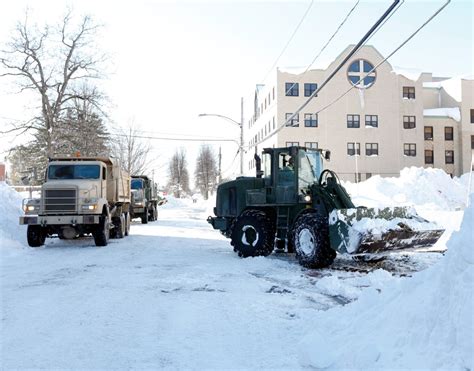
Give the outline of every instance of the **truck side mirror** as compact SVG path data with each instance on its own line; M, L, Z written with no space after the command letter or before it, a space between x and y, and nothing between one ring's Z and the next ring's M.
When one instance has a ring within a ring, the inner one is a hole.
M324 156L325 160L329 161L330 160L331 152L328 150L326 150L324 154Z

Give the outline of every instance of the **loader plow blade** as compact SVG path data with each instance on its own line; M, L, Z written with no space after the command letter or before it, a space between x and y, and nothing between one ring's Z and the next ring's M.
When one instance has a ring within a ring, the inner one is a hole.
M444 232L439 226L418 216L413 208L407 207L367 208L360 207L358 208L333 210L329 217L330 242L333 249L341 253L375 253L394 250L411 248L428 247L434 245Z

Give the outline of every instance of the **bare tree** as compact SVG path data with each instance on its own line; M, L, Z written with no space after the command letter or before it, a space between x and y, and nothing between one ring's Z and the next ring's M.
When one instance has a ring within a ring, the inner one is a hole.
M98 27L89 16L83 16L78 23L74 22L71 11L68 11L58 27L51 27L46 24L41 27L29 23L28 12L26 12L24 21L17 24L13 36L6 49L0 51L0 77L13 77L21 92L33 91L40 102L40 114L19 124L12 124L12 128L4 132L15 132L19 134L32 130L44 136L47 156L53 155L55 151L55 145L60 141L56 132L63 122L64 112L78 100L82 100L102 111L100 99L101 95L95 89L77 89L77 83L100 77L99 67L105 58L94 49L93 40L97 33Z
M206 201L210 195L208 194L213 192L217 184L217 176L218 174L216 157L214 153L210 147L206 145L201 147L196 161L195 176L195 185L203 196Z
M175 152L170 161L169 168L169 174L168 191L178 198L190 192L189 185L189 175L187 167L186 153L184 149L180 149Z
M119 129L117 133L114 135L114 139L112 145L112 152L114 156L119 159L122 165L122 168L130 174L135 175L141 175L146 172L148 165L147 157L151 149L150 144L142 139L138 133L139 130L132 120L125 129Z

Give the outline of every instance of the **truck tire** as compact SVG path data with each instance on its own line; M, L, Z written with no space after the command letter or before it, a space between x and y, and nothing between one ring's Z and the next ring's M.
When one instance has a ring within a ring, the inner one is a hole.
M39 225L28 225L27 232L27 240L30 247L39 247L45 244L46 234L43 228Z
M149 220L148 208L145 208L143 216L141 218L142 224L147 224Z
M108 215L102 215L100 221L98 225L93 233L94 240L96 246L107 246L110 235L110 224Z
M275 232L271 219L263 212L258 210L249 210L243 212L233 223L231 230L231 240L235 250L240 257L266 256L272 253L274 248Z
M125 213L125 236L127 236L129 235L131 219L131 216L129 212Z
M115 237L118 238L124 238L125 236L126 226L126 222L124 213L122 213L118 219L116 225L115 223L116 232Z
M151 212L152 217L152 221L156 221L158 216L157 206L153 204Z
M336 252L330 247L329 238L329 230L327 218L315 213L308 213L300 216L296 222L291 234L293 238L293 243L298 261L303 266L309 268L323 268L332 264L336 256Z

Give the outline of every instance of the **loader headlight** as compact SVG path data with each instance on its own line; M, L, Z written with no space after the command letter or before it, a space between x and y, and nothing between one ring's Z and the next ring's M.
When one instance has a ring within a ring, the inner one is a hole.
M309 195L305 195L304 198L305 203L306 202L310 202L311 200L311 196Z
M92 211L97 209L97 204L91 204L89 205L82 205L82 210L88 211Z

